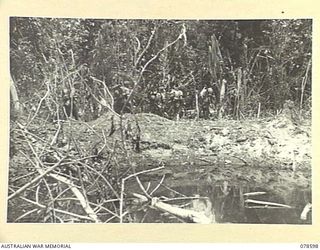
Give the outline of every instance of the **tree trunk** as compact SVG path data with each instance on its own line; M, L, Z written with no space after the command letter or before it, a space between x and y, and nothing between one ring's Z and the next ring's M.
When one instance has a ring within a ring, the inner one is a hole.
M199 102L198 95L197 91L195 95L196 109L196 120L199 120L200 115Z
M11 76L10 79L10 91L11 101L13 109L13 112L14 116L19 116L21 113L21 106L19 100L19 98L17 92L16 86Z

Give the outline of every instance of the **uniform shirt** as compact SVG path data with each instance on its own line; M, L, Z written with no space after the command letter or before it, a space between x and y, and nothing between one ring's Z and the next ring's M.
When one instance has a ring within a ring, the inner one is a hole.
M181 90L177 90L173 89L172 91L171 89L170 96L175 100L181 100L183 96L183 92Z
M204 98L207 93L207 89L205 87L201 90L200 95L201 96L199 97Z

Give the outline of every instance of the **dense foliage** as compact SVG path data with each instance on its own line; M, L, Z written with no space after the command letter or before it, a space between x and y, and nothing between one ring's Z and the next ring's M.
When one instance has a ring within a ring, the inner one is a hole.
M312 20L123 20L37 18L11 17L10 22L10 88L11 100L9 181L8 190L8 222L43 222L48 223L93 222L97 223L134 222L185 222L208 223L222 222L279 223L311 223L313 217L307 216L311 208L311 154L310 119L299 119L310 116L311 107L312 43ZM289 211L269 208L288 208L287 202L250 200L248 194L261 193L253 186L261 182L261 189L280 194L288 193ZM276 212L276 219L265 221L261 212L252 220L245 209L254 209L247 204L253 201L257 210L266 211L269 219L271 210ZM178 123L164 118L175 119L186 118ZM231 209L238 219L229 217ZM299 189L293 200L290 193Z
M173 88L177 88L183 92L183 113L197 108L197 97L204 86L214 88L215 100L212 105L216 117L225 117L242 118L256 116L258 111L263 115L274 113L281 108L285 100L291 99L300 109L310 110L311 86L312 21L308 19L284 20L121 20L38 18L13 17L10 20L10 45L11 75L16 87L20 102L27 112L35 112L41 101L40 116L54 118L63 114L64 96L68 95L84 121L97 118L101 113L111 109L119 113L126 112L154 112L150 97L154 93L169 93ZM161 103L162 109L161 115L172 117L163 110L170 110L170 101L164 98ZM120 100L122 91L127 91L127 100Z

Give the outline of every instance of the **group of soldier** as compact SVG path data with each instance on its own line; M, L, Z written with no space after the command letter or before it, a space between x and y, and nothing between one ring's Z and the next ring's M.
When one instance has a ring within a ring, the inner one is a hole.
M177 84L167 91L164 87L160 87L156 90L150 90L145 99L146 99L147 103L147 107L146 111L165 117L173 119L179 119L184 115L186 100L188 97ZM129 113L133 112L133 107L137 106L130 100L130 89L125 87L120 87L114 90L114 108L115 112L120 113ZM199 99L199 116L205 119L209 119L211 114L210 111L210 107L214 104L215 98L214 91L212 87L206 86L198 93ZM64 95L64 111L67 116L73 116L73 118L78 119L78 110L77 105L72 101L68 95Z
M174 86L169 92L164 89L166 88L160 87L156 90L150 90L147 94L143 96L144 100L143 104L146 108L143 110L149 112L159 115L170 118L182 117L184 102L183 91L176 86ZM139 104L135 102L134 98L130 98L130 89L125 87L120 87L114 91L114 108L115 112L120 113L120 112L127 113L131 113L136 109Z
M159 114L157 115L168 117L179 117L182 115L184 103L183 91L181 90L176 86L175 86L170 90L172 91L167 92L164 88L160 88L159 92L155 90L150 92L148 96L149 107L149 111L152 113Z
M174 86L171 90L167 92L162 88L158 91L151 91L148 98L149 100L149 111L158 115L171 118L178 119L183 116L184 112L185 101L186 97L183 92L178 86ZM199 94L199 105L200 117L208 120L211 114L210 111L210 107L214 104L215 98L214 92L212 87L204 87Z

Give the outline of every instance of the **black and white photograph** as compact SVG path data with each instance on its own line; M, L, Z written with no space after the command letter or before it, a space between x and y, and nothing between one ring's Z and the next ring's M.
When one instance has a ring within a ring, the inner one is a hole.
M10 44L10 132L6 223L187 223L210 224L312 224L312 136L311 132L312 100L312 19L116 19L37 17L10 16L9 20Z

